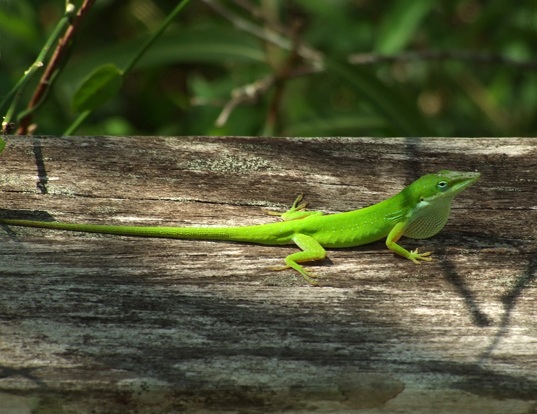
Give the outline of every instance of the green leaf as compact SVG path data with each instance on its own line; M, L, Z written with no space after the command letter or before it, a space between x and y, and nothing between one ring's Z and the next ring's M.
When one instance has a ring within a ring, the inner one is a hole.
M399 0L390 6L389 12L383 20L380 29L375 50L380 53L385 54L391 54L399 52L406 48L411 39L413 38L418 27L436 2L433 0Z
M236 30L220 25L215 25L210 27L192 28L186 28L177 33L167 33L152 46L136 66L136 70L188 63L226 65L230 63L265 64L265 53L258 40ZM60 81L69 84L84 76L88 69L111 63L120 68L124 68L132 55L134 50L138 50L145 41L145 36L135 39L98 48L76 61L71 63L66 71L62 75Z
M0 138L0 153L2 153L5 147L6 143L4 139Z
M107 64L98 68L84 81L75 94L73 98L72 105L73 109L78 112L90 111L102 105L114 97L120 90L122 83L123 74L115 65Z

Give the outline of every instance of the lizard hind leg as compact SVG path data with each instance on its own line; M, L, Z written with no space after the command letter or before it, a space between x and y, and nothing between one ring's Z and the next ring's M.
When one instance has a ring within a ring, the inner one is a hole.
M325 259L326 255L326 251L313 237L302 234L297 234L292 238L295 243L302 251L288 255L285 259L286 266L273 270L281 270L291 268L300 273L307 282L315 286L319 286L318 282L315 280L315 276L303 268L299 263Z
M307 202L302 202L304 197L302 193L295 200L292 205L287 211L283 213L270 211L266 212L270 215L279 216L283 221L287 221L301 219L313 216L318 216L324 214L320 211L306 211Z

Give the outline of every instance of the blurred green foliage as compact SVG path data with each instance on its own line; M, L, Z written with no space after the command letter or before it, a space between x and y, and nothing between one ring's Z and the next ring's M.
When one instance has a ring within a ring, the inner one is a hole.
M109 65L107 82L111 89L98 99L77 91L93 71L107 64L122 70L179 2L170 0L97 0L83 21L66 61L45 100L31 117L38 134L62 135L77 118L76 111L96 107L75 134L144 135L203 135L398 136L421 135L448 136L536 136L537 86L537 3L475 0L437 1L423 0L192 0L121 82ZM13 88L34 61L64 13L65 0L0 0L0 99ZM19 98L16 115L24 111L43 73L42 68L30 81ZM78 10L83 1L72 1Z

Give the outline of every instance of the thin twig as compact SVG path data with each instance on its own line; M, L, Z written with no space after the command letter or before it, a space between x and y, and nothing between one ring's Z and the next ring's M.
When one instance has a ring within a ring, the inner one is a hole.
M265 127L273 130L277 124L281 102L286 81L291 78L321 71L323 64L323 57L321 53L301 43L298 34L298 26L296 25L289 30L273 21L268 21L257 6L248 0L234 0L234 3L251 14L253 18L260 20L264 23L264 27L243 18L232 11L217 0L202 0L215 11L233 24L238 29L254 35L268 44L274 45L291 53L281 67L275 73L255 82L232 91L232 98L224 107L215 123L219 127L224 125L235 108L240 104L254 101L271 87L276 86L275 91L270 104ZM301 58L309 67L295 69L296 64Z
M227 121L233 110L240 104L248 102L253 102L273 85L276 79L274 75L271 74L255 82L233 90L231 94L233 98L225 104L215 123L216 127L222 127Z
M361 53L349 55L348 59L349 63L359 65L369 65L386 62L428 61L441 60L447 60L470 61L480 64L500 64L517 68L531 70L537 70L537 61L533 60L527 61L521 61L508 58L500 55L483 53L475 51L465 50L452 50L448 51L434 50L422 50L424 51L407 52L394 55L383 55L372 53Z
M4 97L0 103L0 112L3 112L5 107L10 104L2 123L2 133L14 132L14 124L12 120L17 109L19 101L25 88L33 77L44 65L44 61L53 45L58 40L62 33L69 24L74 8L73 4L67 3L65 9L64 15L57 24L43 46L36 59L32 65L24 73L17 83Z
M232 23L237 28L253 35L263 40L273 44L285 50L291 51L294 47L294 46L291 40L275 31L257 25L245 19L223 6L222 2L214 0L201 0L222 16ZM304 45L299 45L297 48L297 53L299 56L317 66L322 66L322 54L319 52L311 48Z
M300 21L295 21L292 25L292 36L291 36L293 47L286 60L276 74L275 90L268 110L265 126L265 130L268 135L273 135L277 133L277 127L281 113L280 109L287 82L290 78L293 69L299 61L298 48L300 44L299 36L302 25Z
M238 105L243 103L254 102L277 82L277 77L274 73L267 76L254 82L235 89L231 92L232 99L227 102L214 124L219 127L224 126L232 112ZM293 70L287 74L287 79L310 75L322 71L318 68L306 67L302 67Z
M63 59L66 54L75 33L80 25L83 18L89 11L95 0L85 0L70 24L67 28L63 37L59 39L58 44L48 64L32 97L28 105L27 113L20 121L20 125L17 133L21 135L28 134L32 119L32 111L36 106L40 104L42 100L46 95L51 85L54 75L61 65Z

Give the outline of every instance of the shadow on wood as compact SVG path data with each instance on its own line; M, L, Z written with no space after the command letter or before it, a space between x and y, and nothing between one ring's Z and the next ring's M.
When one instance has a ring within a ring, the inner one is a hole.
M134 225L241 225L271 222L266 210L285 210L297 194L305 192L312 208L332 212L356 209L387 198L424 173L445 169L481 171L483 179L454 203L452 217L442 232L429 240L402 240L404 247L432 249L434 262L417 266L390 253L381 242L357 248L329 250L329 260L312 267L324 287L312 288L292 272L270 272L295 247L272 247L216 242L145 239L23 228L3 228L0 303L0 406L23 412L171 412L220 411L367 412L449 412L526 413L537 408L537 319L535 304L537 256L537 182L534 170L537 142L530 139L422 139L187 137L99 137L43 138L10 137L1 159L2 216L88 223Z

